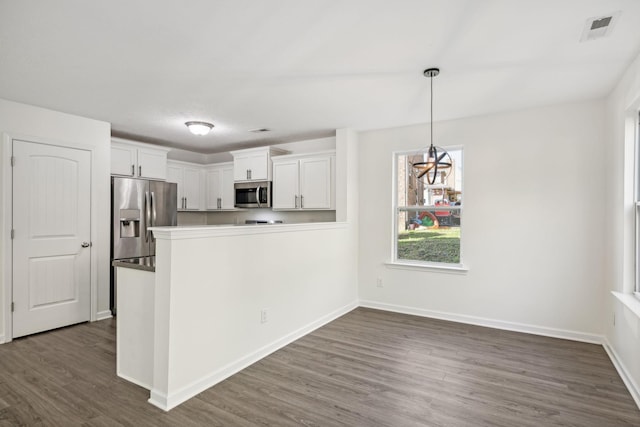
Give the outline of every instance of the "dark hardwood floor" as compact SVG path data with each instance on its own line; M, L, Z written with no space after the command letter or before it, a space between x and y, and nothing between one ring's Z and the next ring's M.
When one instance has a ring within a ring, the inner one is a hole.
M79 325L19 339L0 347L0 426L300 426L614 426L640 426L640 412L601 346L359 308L273 354L167 413L147 404L148 392L115 376L115 321L111 320Z

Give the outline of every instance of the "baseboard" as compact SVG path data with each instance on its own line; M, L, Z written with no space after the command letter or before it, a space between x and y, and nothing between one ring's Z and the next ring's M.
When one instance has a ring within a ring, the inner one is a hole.
M152 389L150 395L148 402L164 410L168 411L178 405L229 377L263 358L285 346L345 314L358 307L358 302L354 301L298 329L271 343L266 345L247 355L211 373L202 379L195 381L180 389L167 395L157 390Z
M605 336L603 342L603 347L631 395L640 410L640 389L633 379L633 378L629 373L624 364Z
M383 303L367 300L360 300L360 306L363 307L419 316L468 324L525 333L596 344L603 344L604 336L560 329L550 328L513 322L509 322L473 316L437 311L405 306Z
M168 400L166 394L165 394L151 388L150 397L148 402L157 407L165 411L170 410L173 406L168 408Z
M148 390L152 389L151 385L148 384L133 378L127 375L123 374L119 372L116 372L117 376L127 381L137 385Z
M112 314L110 310L104 310L106 311L101 311L96 314L96 321L98 321L110 318L112 317Z

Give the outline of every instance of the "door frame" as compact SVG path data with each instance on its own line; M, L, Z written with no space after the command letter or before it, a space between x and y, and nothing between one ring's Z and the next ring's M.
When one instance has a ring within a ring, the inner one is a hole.
M95 193L95 148L89 145L57 140L52 138L43 138L31 135L3 132L2 137L2 161L0 165L0 173L2 177L2 198L0 207L3 213L0 234L2 242L2 262L4 266L0 283L4 291L2 297L4 312L4 338L0 330L0 344L12 341L13 337L13 319L11 309L13 290L13 261L12 240L10 235L13 222L13 176L10 161L12 154L12 146L13 140L19 140L34 143L88 151L90 155L90 189L91 193L90 200L90 234L92 243L90 261L90 321L99 320L97 312L98 302L98 254L101 244L99 240L97 212L98 212L97 197Z

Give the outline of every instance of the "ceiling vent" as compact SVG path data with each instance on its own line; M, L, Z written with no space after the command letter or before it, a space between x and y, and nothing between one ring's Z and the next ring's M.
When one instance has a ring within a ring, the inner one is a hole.
M264 128L255 128L257 129L252 129L248 131L254 133L258 133L269 132L270 130L271 129Z
M610 35L619 17L621 12L619 11L614 13L602 16L589 18L586 22L580 40L582 42L599 39Z

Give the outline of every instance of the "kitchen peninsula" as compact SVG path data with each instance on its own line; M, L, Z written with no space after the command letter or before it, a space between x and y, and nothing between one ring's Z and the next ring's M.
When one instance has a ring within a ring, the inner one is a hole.
M356 199L353 184L357 178L357 168L346 169L348 157L355 155L355 145L349 146L346 132L337 142L338 161L336 222L292 224L152 227L156 241L155 272L136 271L135 276L153 277L152 304L152 349L147 366L152 365L151 383L137 382L151 389L149 402L167 411L287 344L356 307L357 301L357 203L346 203ZM118 272L119 288L138 285L142 278L138 277L130 284ZM120 360L126 355L118 353L118 366L125 366L129 361ZM124 329L130 326L118 325Z

